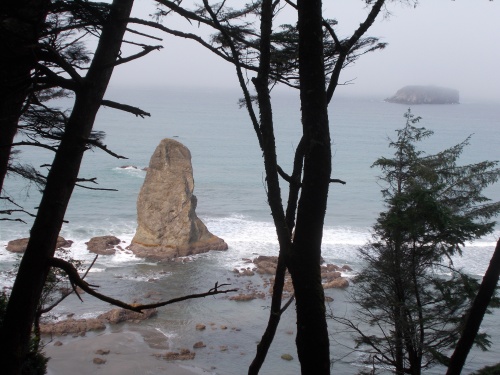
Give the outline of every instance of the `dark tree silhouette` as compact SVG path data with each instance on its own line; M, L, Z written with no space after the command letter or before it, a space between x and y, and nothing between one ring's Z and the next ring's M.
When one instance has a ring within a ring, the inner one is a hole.
M395 150L393 158L380 158L372 165L382 169L383 195L387 210L380 214L373 228L373 240L359 250L365 265L356 278L352 299L359 306L354 317L335 318L351 329L356 338L356 348L367 355L367 362L382 368L389 367L397 374L419 374L436 364L448 365L447 352L457 344L462 332L466 318L472 311L471 306L478 289L478 282L453 265L450 257L460 253L465 243L492 233L495 223L492 218L500 212L500 202L492 202L482 194L484 189L493 184L500 178L498 162L487 161L466 165L458 165L458 160L469 140L434 154L427 154L417 148L417 143L432 135L432 131L415 126L420 119L408 111L405 115L407 125L397 131L397 137L388 144ZM477 329L471 339L483 350L489 346L488 334L477 334ZM478 295L475 300L482 303L481 319L490 300ZM496 279L490 279L488 285L496 285ZM477 314L471 321L480 324ZM494 287L486 295L492 298Z
M216 30L209 40L194 34L171 29L158 24L152 26L174 35L193 40L235 66L237 78L244 96L240 103L247 109L263 155L266 178L266 192L277 234L280 248L268 326L257 348L257 353L248 373L257 375L269 349L282 313L288 304L282 305L281 298L286 268L290 272L295 290L297 314L297 348L303 374L330 374L329 341L325 316L324 295L321 283L320 264L322 233L330 182L344 182L331 177L331 154L327 106L339 84L341 70L364 54L385 47L375 38L362 37L379 13L385 1L380 0L373 3L368 16L351 37L339 40L335 31L336 21L322 19L322 1L303 1L296 4L290 1L257 1L238 9L227 8L225 3L211 4L206 0L198 9L188 10L169 0L156 0L165 7L159 10L158 17L177 15ZM290 176L280 167L277 159L271 96L272 89L277 84L282 84L299 90L302 110L302 136L295 151L293 171ZM298 16L297 25L283 25L279 29L274 26L275 19L285 5L294 8ZM288 205L283 206L280 182L280 176L289 185Z
M76 92L75 105L66 125L65 131L48 175L45 189L31 233L30 239L25 253L22 259L9 301L0 338L0 351L2 358L2 366L5 374L13 375L21 372L24 357L27 352L31 329L42 290L53 258L57 239L71 194L77 180L81 162L92 128L96 114L100 106L111 75L118 58L133 0L115 0L112 4L104 25L95 54L86 76L82 77Z
M0 3L0 49L3 53L0 59L0 193L1 193L11 153L11 148L17 129L17 125L32 83L31 73L37 62L37 51L36 46L43 28L44 21L48 12L49 0L5 0Z
M460 375L470 350L475 341L484 316L487 312L488 307L495 293L500 276L500 241L499 239L489 265L470 310L463 328L461 336L450 359L446 375Z

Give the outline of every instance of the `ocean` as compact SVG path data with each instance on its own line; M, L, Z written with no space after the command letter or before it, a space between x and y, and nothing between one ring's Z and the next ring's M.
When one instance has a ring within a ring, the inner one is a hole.
M136 199L151 155L162 138L175 138L191 150L199 215L211 232L228 242L229 251L202 254L185 263L155 263L136 258L125 250L112 256L100 256L88 276L91 283L100 285L100 291L128 301L141 300L152 290L162 299L205 291L219 281L242 289L263 283L260 276L236 277L232 269L248 267L243 258L277 254L278 245L265 195L262 155L246 111L238 107L239 92L213 89L135 88L112 87L105 98L140 107L153 115L144 119L108 108L101 108L94 129L106 132L105 144L116 153L126 156L129 160L118 160L99 150L86 152L80 175L86 178L97 177L98 187L117 189L117 192L75 189L60 235L75 242L70 249L74 258L89 262L94 258L86 249L85 242L94 236L112 234L121 239L124 247L130 243L136 228ZM370 167L379 156L391 156L393 151L388 148L388 137L395 137L395 130L404 126L407 106L387 103L381 98L356 98L340 97L333 100L329 110L332 137L333 177L346 181L346 185L331 184L323 241L323 257L329 263L350 265L354 270L345 276L351 277L362 267L356 250L371 237L371 228L383 206L378 178L380 171ZM252 359L268 318L270 299L236 302L223 297L209 298L163 307L156 318L142 323L142 327L161 334L171 348L190 347L197 341L204 341L208 347L199 350L192 363L221 375L244 374ZM422 148L430 153L457 144L473 133L471 141L460 160L463 164L500 159L497 142L500 137L500 106L496 103L467 101L457 105L422 105L411 108L414 114L422 117L420 125L435 131L434 136L422 143ZM273 93L278 160L284 171L290 171L294 152L300 137L300 106L295 93ZM299 367L294 343L295 321L294 310L291 306L284 315L261 374L295 374ZM484 274L500 233L499 225L493 234L467 245L461 258L453 258L454 263L479 278ZM12 271L19 258L3 249L9 240L28 236L32 218L21 216L28 224L1 221L0 240L0 285L9 286L12 281ZM331 321L333 373L354 374L360 369L358 354L350 351L352 340ZM468 373L484 365L496 363L500 354L499 314L495 313L485 319L482 329L492 334L493 346L489 352L474 351L470 356L464 373ZM110 309L109 305L84 295L84 304L72 297L58 307L54 315L63 316L73 311L77 317L92 317ZM29 211L34 212L39 200L37 189L16 178L9 178L5 187L7 193ZM349 314L353 307L348 302L348 290L327 290L327 295L334 298L329 307L337 314ZM51 156L44 149L24 149L20 159L39 165L50 161ZM500 200L500 186L489 187L485 194L494 200ZM201 332L194 329L195 323L204 323L209 328ZM288 363L279 357L287 352L296 358ZM132 324L125 324L119 329L140 329ZM287 189L283 183L283 201L287 200ZM427 373L443 373L437 367Z

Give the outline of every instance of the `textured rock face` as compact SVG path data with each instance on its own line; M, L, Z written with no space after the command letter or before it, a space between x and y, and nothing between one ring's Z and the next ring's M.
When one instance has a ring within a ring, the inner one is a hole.
M392 97L385 99L387 102L405 104L459 104L459 94L458 90L447 88L432 86L406 86L401 89Z
M29 238L21 238L23 239L18 239L9 241L6 247L6 250L16 253L24 253L27 247L29 240ZM58 235L56 246L58 249L61 248L67 248L71 246L73 242L74 241L64 239L63 237L59 236Z
M137 204L138 218L138 228L129 248L138 256L161 260L201 253L213 250L227 250L227 244L221 239L211 234L195 213L197 198L193 195L194 183L190 152L185 146L175 140L165 139L160 142L151 158L144 183L139 194Z
M122 242L116 236L107 235L109 236L104 236L94 237L89 240L89 242L86 242L87 248L90 252L95 253L101 255L113 255L116 251L114 247Z

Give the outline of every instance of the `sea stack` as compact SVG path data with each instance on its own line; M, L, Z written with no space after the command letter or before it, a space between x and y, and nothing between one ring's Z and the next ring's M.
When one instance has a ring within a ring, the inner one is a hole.
M211 250L227 250L228 246L222 239L209 232L207 228L195 213L197 198L193 195L194 183L190 151L183 144L171 139L163 139L157 147L151 158L143 186L140 191L137 202L137 214L138 228L129 248L138 256L159 260L166 260L178 257L207 252Z
M388 102L411 105L418 104L459 104L459 91L455 89L433 86L419 86L416 85L412 86L406 86L397 91L395 95L384 100Z

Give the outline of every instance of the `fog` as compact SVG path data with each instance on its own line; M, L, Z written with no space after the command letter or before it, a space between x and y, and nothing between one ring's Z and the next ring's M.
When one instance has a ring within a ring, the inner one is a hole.
M378 19L366 35L377 37L388 44L387 48L363 56L353 65L345 69L341 75L340 82L354 81L351 85L340 86L336 95L355 96L377 96L383 98L390 96L401 87L408 85L435 85L459 89L462 102L487 99L500 102L500 74L498 68L500 61L500 22L500 1L476 0L420 0L416 7L396 1L389 3L383 16ZM153 52L141 59L121 66L115 70L111 86L139 86L237 88L238 83L233 67L192 41L156 33L164 39L160 42L152 41L163 46L162 50ZM324 17L338 20L336 31L341 37L349 36L365 18L368 11L361 0L324 0ZM155 9L151 7L151 0L136 0L134 11L136 16L146 18ZM163 24L173 28L180 26L186 30L187 21L179 25L167 18ZM292 16L288 22L294 22ZM198 31L194 26L192 32Z

